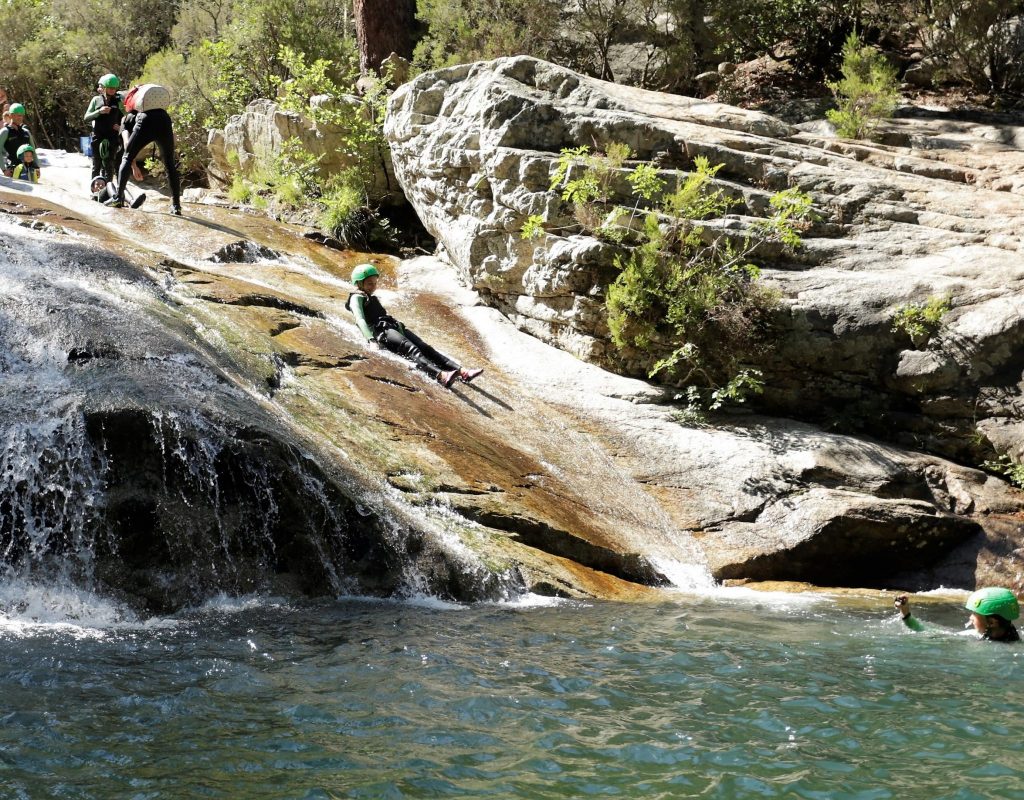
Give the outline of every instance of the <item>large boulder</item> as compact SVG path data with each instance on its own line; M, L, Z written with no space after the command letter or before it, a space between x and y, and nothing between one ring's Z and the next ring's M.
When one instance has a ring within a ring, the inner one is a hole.
M207 145L212 159L208 171L213 186L229 186L235 174L246 176L273 167L286 142L296 140L305 152L318 159L318 172L325 178L343 173L358 165L343 142L344 132L334 126L315 122L314 114L304 115L282 109L276 102L266 99L258 99L251 102L243 113L230 118L223 129L209 130ZM367 175L367 189L370 199L375 202L396 205L405 201L397 184L387 148L379 147L373 160L376 168ZM353 114L367 113L363 103L357 96L336 97L318 96L311 99L311 110L330 104L348 106Z
M532 58L520 57L454 67L420 75L393 95L385 125L397 176L416 211L465 281L521 328L584 359L641 377L664 352L618 352L610 343L604 306L605 290L615 276L615 248L578 229L569 205L549 186L561 149L585 144L599 151L615 141L628 144L638 159L657 161L664 174L687 174L699 154L722 165L718 181L741 201L727 224L741 231L763 213L770 193L793 185L810 194L822 218L807 232L800 251L766 253L761 261L765 277L783 296L775 346L758 364L767 379L761 409L871 434L977 465L1004 449L985 432L1004 429L1024 417L1024 299L1022 156L1013 125L964 126L933 117L927 130L904 121L894 129L897 144L868 145L801 130L761 113L601 82ZM897 310L935 297L948 297L951 308L931 337L914 339L892 326ZM543 217L547 234L540 243L523 240L520 229L531 214Z

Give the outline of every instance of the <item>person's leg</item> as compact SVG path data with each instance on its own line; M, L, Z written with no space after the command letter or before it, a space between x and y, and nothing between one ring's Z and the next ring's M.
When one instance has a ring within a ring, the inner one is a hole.
M461 369L460 365L425 342L414 333L406 328L404 332L405 337L419 350L422 355L436 365L439 371L457 370Z
M115 134L100 141L101 152L105 147L107 154L106 159L102 159L102 164L103 174L109 181L113 179L116 170L118 166L117 153L119 138Z
M416 343L409 338L407 330L405 335L397 329L389 328L382 335L378 335L378 342L387 349L413 362L422 370L435 379L441 371L432 360L426 357Z
M152 132L152 127L145 123L145 113L140 113L137 118L135 126L127 142L117 175L117 203L124 203L124 191L131 173L131 165L143 148L153 141Z
M94 134L90 138L91 156L92 164L90 181L102 173L103 169L103 163L100 154L99 145L100 141ZM109 181L110 176L106 176Z
M180 208L180 180L175 161L175 155L173 131L168 120L167 125L161 130L156 138L156 142L160 153L161 159L166 171L172 195L172 208Z

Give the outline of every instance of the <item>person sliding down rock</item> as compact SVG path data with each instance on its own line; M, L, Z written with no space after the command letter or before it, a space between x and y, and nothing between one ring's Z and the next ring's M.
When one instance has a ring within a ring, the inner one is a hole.
M358 290L350 295L345 305L354 315L360 329L367 341L397 354L413 363L448 389L457 379L468 383L483 373L483 368L466 369L426 343L387 313L380 301L373 296L377 286L379 273L372 264L364 264L354 267L351 278Z

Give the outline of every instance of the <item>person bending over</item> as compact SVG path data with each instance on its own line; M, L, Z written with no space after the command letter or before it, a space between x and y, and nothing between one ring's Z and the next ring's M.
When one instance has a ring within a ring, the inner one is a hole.
M112 205L116 207L124 207L124 191L130 173L137 181L140 177L135 160L145 145L155 142L167 174L172 196L171 214L181 216L180 181L175 160L173 126L170 116L165 109L155 108L148 111L136 111L132 103L132 92L125 103L128 112L122 121L122 137L126 139L124 147L124 154L119 167L117 177L117 198Z

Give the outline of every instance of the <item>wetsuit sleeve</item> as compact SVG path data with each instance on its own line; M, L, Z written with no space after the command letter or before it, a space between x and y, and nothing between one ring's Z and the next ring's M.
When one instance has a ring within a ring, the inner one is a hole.
M904 625L911 630L918 632L925 630L925 626L915 617L911 613L906 616L901 618Z
M100 111L103 107L102 100L98 97L93 97L84 116L84 120L88 122L94 122L100 115Z
M373 333L365 317L365 309L364 309L366 298L362 295L354 294L352 298L352 302L351 306L356 322L365 338L369 341L374 339Z
M8 137L8 130L5 125L4 127L0 128L0 150L2 150L5 145L6 141Z

